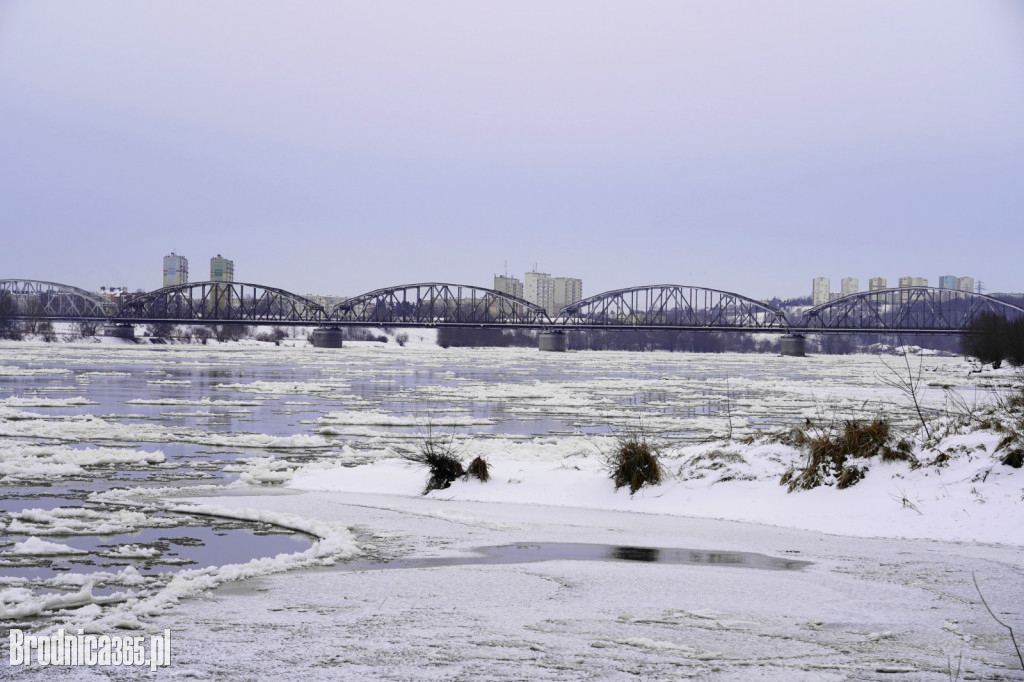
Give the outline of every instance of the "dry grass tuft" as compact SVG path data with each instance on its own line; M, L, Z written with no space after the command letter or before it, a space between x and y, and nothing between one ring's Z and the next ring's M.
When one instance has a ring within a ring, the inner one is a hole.
M447 489L453 481L465 474L461 461L453 453L437 451L424 454L422 462L429 468L430 474L424 495L433 490Z
M794 430L786 439L794 445L808 447L807 463L802 470L789 470L783 476L780 483L788 486L788 491L813 488L834 483L837 488L843 489L854 485L864 477L868 469L852 460L865 460L878 456L884 461L906 461L916 466L917 462L912 453L910 444L904 439L893 445L889 420L877 419L870 422L855 420L845 421L842 430L837 432L832 428L817 428L809 421L806 428Z
M466 471L465 476L467 479L472 476L483 482L487 482L490 478L488 470L488 465L486 461L480 457L478 455L470 464Z
M610 471L616 489L629 485L631 495L645 485L659 485L664 475L659 460L659 450L649 442L645 434L641 432L632 432L620 436L612 452L606 456L606 463Z
M434 434L432 427L428 426L427 436L419 445L417 451L403 452L404 457L427 467L430 473L426 487L423 492L424 495L434 490L447 489L457 478L466 475L454 442L454 434L447 436L438 436Z

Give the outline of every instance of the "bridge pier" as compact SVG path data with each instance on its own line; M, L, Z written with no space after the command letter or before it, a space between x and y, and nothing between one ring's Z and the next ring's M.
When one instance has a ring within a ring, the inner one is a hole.
M545 331L540 333L538 340L539 351L560 352L565 352L567 349L567 344L565 332L561 331Z
M806 340L804 336L800 334L788 334L781 337L780 342L780 355L785 356L802 357L806 357Z
M310 338L314 347L321 348L339 348L343 347L343 330L339 327L322 327L314 329Z
M103 326L103 336L125 339L135 339L135 328L133 324L126 324L108 323Z

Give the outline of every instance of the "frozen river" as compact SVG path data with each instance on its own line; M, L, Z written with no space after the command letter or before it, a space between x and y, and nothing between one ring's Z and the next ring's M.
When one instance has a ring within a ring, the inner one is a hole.
M93 614L165 588L176 573L308 550L312 536L260 521L196 515L160 504L124 506L121 490L160 489L162 496L213 495L215 485L236 496L246 490L274 491L300 471L305 477L299 488L316 489L317 471L403 467L395 479L400 488L412 474L401 456L431 432L452 438L459 447L521 460L539 458L548 461L599 455L614 433L641 426L668 449L729 437L739 439L821 418L890 418L897 427L912 427L917 418L905 396L884 381L905 366L899 357L845 356L790 358L760 355L591 352L549 354L530 349L441 349L437 347L353 344L337 350L262 345L200 346L11 343L0 346L0 603L6 627L73 622L72 608L89 608ZM923 403L930 413L943 413L954 390L960 402L981 401L1000 380L973 373L964 359L929 356L910 360L913 371L921 370ZM386 493L380 476L370 476L361 492Z

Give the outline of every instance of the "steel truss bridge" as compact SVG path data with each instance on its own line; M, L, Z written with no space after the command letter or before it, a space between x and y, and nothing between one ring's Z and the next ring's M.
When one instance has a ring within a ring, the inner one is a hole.
M353 297L331 308L279 288L239 282L195 282L125 297L117 304L80 288L52 282L9 279L0 281L0 320L91 321L123 325L164 323L198 325L230 324L333 327L356 326L419 327L459 327L550 330L649 330L780 333L785 334L840 333L959 334L969 330L975 319L984 314L994 314L1012 320L1024 318L1024 308L982 294L927 287L913 287L856 293L806 310L799 319L791 320L779 309L739 294L697 286L648 285L605 292L571 304L553 316L536 304L501 292L477 286L434 282L387 287Z

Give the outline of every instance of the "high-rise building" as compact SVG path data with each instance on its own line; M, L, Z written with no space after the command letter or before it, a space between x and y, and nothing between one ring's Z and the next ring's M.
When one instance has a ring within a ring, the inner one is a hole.
M825 277L818 277L813 279L812 298L812 304L815 306L830 302L830 279Z
M188 283L188 261L185 257L172 253L164 257L163 262L163 287Z
M532 271L525 274L524 296L526 300L549 310L554 307L554 284L550 274Z
M857 278L851 277L846 277L841 280L841 296L848 296L857 293L859 289L859 282Z
M582 299L582 280L577 278L563 277L557 277L552 280L553 284L553 307L548 311L550 316L556 315L561 309L570 304L578 301Z
M953 275L944 275L939 277L939 288L944 289L957 289L957 277Z
M974 277L956 277L956 284L955 288L960 291L971 292L975 292L975 282Z
M234 282L234 261L224 258L219 254L210 260L210 281L230 282Z
M905 276L899 278L899 288L903 289L921 287L928 287L928 282L927 278ZM907 303L911 298L911 292L903 292L901 295L902 302Z
M519 298L524 298L524 286L522 282L515 277L495 275L493 289L500 292Z
M887 282L886 278L880 277L869 278L869 291L876 291L883 290L887 288Z

